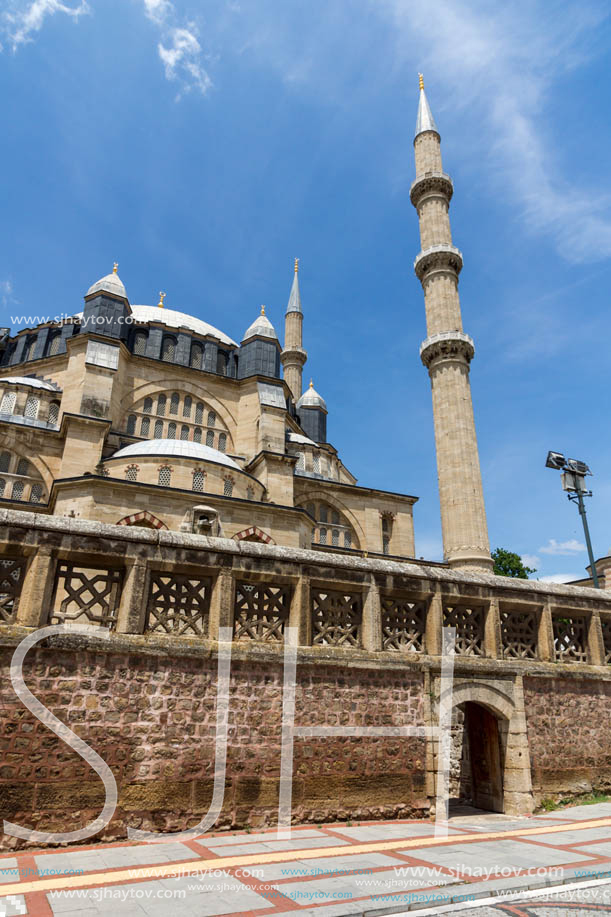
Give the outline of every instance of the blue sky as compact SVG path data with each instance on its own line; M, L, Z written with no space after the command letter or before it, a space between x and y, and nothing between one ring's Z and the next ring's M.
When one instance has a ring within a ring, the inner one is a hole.
M3 112L0 298L3 325L14 315L79 311L86 288L117 261L132 303L156 303L159 289L167 291L166 305L204 318L238 340L263 304L280 333L292 277L293 257L300 256L307 369L329 404L329 437L361 484L419 495L415 516L418 554L435 559L441 554L430 384L417 352L425 333L423 297L411 265L419 249L417 218L409 200L419 69L442 137L444 165L456 184L451 213L454 240L466 259L460 285L464 327L475 339L477 351L471 374L491 542L528 556L541 577L580 577L587 562L578 513L562 493L558 473L543 468L547 449L562 451L591 464L594 498L587 503L596 555L607 555L611 541L610 426L608 414L611 265L610 21L604 2L484 2L402 0L211 0L194 4L168 0L5 0L0 16L0 96ZM362 369L371 352L378 362L377 374Z

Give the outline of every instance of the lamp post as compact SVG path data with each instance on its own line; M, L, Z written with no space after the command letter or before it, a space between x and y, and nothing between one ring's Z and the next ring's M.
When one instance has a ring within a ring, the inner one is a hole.
M579 460L567 459L562 454L551 451L547 454L546 467L561 471L562 486L570 501L577 502L582 521L594 587L600 588L591 542L584 501L584 496L592 497L592 491L588 490L585 483L585 476L592 474L587 464Z

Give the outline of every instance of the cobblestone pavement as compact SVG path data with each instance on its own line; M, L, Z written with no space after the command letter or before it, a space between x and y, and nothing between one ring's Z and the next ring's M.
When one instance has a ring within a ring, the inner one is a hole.
M567 809L530 818L511 818L491 815L451 818L447 837L434 837L434 823L421 820L294 827L290 839L278 839L274 829L256 833L224 832L182 841L71 846L60 850L31 850L0 858L0 917L25 914L37 917L207 917L211 915L239 915L243 917L347 917L402 912L431 914L452 912L481 916L507 914L535 917L563 917L594 912L611 914L610 887L604 876L611 877L611 803ZM563 900L551 888L568 884ZM527 890L537 889L536 899Z

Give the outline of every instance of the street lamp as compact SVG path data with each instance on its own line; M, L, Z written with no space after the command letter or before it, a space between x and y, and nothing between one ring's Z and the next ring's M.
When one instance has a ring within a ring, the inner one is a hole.
M546 467L561 471L562 486L570 501L577 502L582 521L594 587L600 589L592 548L584 501L584 496L592 497L592 491L588 490L585 483L585 476L592 474L587 464L581 461L573 459L566 459L563 454L551 451L547 454Z

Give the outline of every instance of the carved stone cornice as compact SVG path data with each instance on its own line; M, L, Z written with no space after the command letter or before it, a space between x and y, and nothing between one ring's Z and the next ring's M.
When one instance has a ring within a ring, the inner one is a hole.
M414 262L414 269L417 276L422 282L426 275L436 271L441 271L445 272L450 271L458 275L462 268L463 264L462 253L458 249L451 245L445 244L437 244L419 253Z
M281 362L283 366L288 365L298 365L303 367L307 359L307 351L301 348L289 348L281 351Z
M420 345L420 354L423 364L429 369L434 362L439 360L456 359L464 359L468 365L475 354L474 342L471 337L463 332L455 331L451 332L442 332L429 337Z
M410 198L413 206L417 208L423 197L429 194L441 195L446 199L449 204L453 194L453 184L451 178L446 173L440 172L429 172L418 178L412 183L410 190Z

